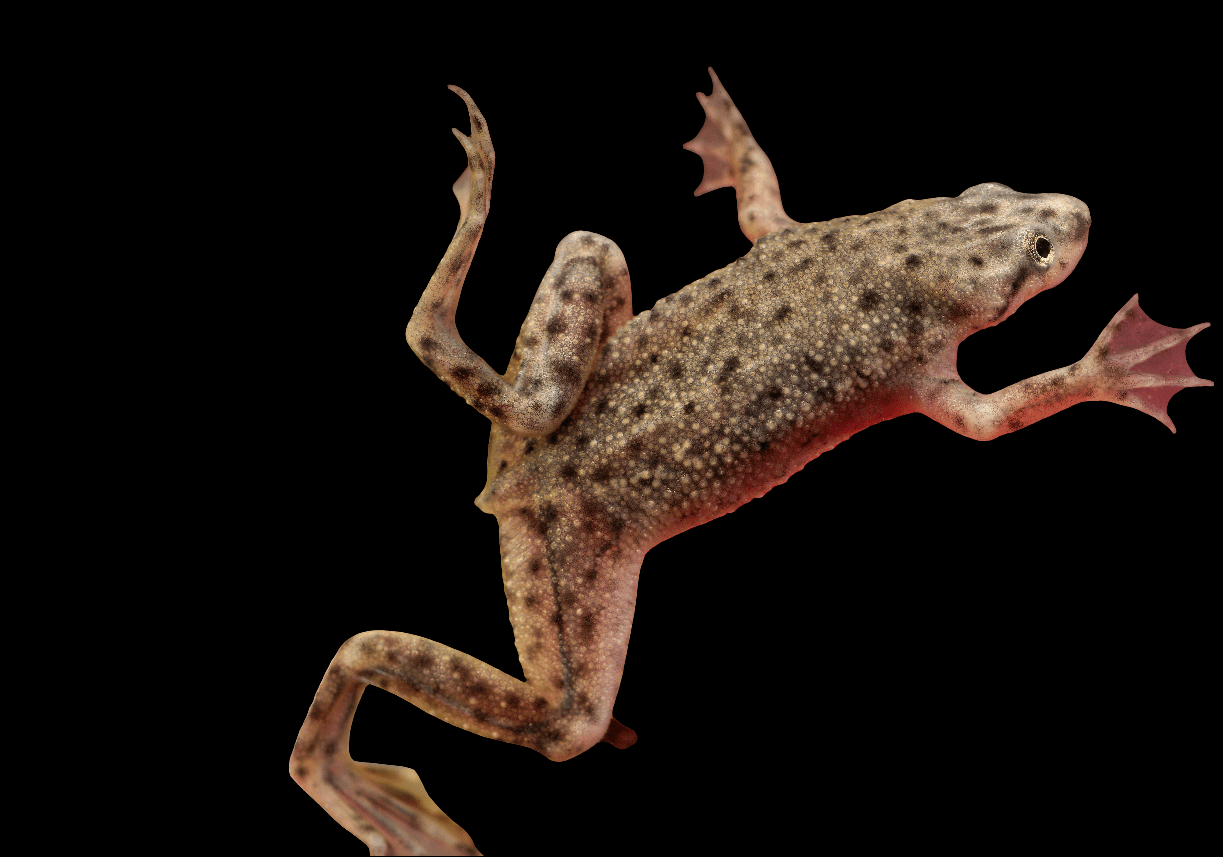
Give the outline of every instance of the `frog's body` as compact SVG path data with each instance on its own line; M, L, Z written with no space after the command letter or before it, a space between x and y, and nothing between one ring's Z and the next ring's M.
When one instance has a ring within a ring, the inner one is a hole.
M971 333L1002 321L1028 298L1065 280L1085 251L1091 220L1083 202L1060 194L1021 194L997 184L977 185L955 198L907 200L875 214L797 225L783 212L773 171L715 76L713 96L700 96L709 118L691 148L705 158L706 176L698 192L729 185L738 193L741 226L755 245L748 254L633 317L626 261L614 242L582 231L563 239L532 305L507 371L500 376L462 343L454 324L454 309L489 207L494 152L484 119L466 94L473 136L457 135L468 153L469 167L455 187L462 211L459 227L408 328L409 345L432 370L492 421L487 483L476 504L498 518L505 591L526 683L434 641L399 632L365 632L344 644L323 680L291 761L291 773L338 821L381 854L417 848L464 854L471 841L428 800L410 770L353 763L347 756L347 730L364 685L375 684L468 731L534 748L554 760L568 759L602 740L629 747L636 735L611 717L626 655L641 560L652 545L757 498L820 455L868 425L918 411L969 437L988 440L1086 400L1109 400L1144 410L1170 426L1165 403L1180 387L1202 385L1185 364L1184 343L1207 324L1177 331L1151 323L1132 300L1115 317L1083 360L985 396L968 389L956 372L957 345Z

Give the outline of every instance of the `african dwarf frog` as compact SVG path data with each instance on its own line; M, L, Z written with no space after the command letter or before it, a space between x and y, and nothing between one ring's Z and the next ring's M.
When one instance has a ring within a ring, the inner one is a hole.
M967 437L990 441L1086 400L1111 401L1146 412L1171 428L1166 403L1182 387L1212 385L1194 376L1185 360L1185 342L1207 324L1176 331L1149 320L1133 298L1117 312L1082 360L983 396L962 383L956 368L957 347L967 336L1008 318L1023 302L1067 278L1085 251L1092 216L1073 196L1018 193L1000 184L979 184L952 198L905 200L877 213L799 225L783 212L775 173L715 75L712 96L698 95L708 118L688 148L702 157L706 173L697 193L730 185L737 193L740 226L755 246L749 253L633 316L627 262L615 243L591 232L574 232L562 240L527 315L507 370L501 375L465 346L454 324L459 294L489 211L494 155L486 121L466 92L452 86L470 111L471 136L456 132L470 163L454 187L461 209L459 225L407 328L407 342L428 367L491 422L487 484L476 503L498 519L505 592L525 683L441 643L405 633L371 630L344 642L323 678L291 758L290 774L329 814L377 853L476 853L471 839L433 804L410 769L353 762L348 754L348 730L364 687L373 684L466 731L535 749L552 760L567 760L601 741L629 748L637 736L611 715L624 666L641 563L651 546L759 497L839 442L876 423L916 411Z

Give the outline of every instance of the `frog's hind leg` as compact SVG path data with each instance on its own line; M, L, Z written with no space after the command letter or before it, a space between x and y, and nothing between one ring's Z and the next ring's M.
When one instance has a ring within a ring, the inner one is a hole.
M407 328L407 341L421 360L457 393L494 423L517 435L545 435L556 429L576 403L602 347L615 330L632 316L630 279L623 254L611 240L589 232L574 232L562 240L533 302L506 375L498 374L463 342L454 321L462 287L489 211L494 160L494 152L486 121L465 91L451 86L469 108L471 137L453 130L468 155L468 167L453 187L461 208L460 221L448 249L420 299ZM511 275L501 279L512 284L517 279Z
M477 854L469 836L428 798L415 773L407 768L354 762L349 752L349 738L356 708L369 684L389 692L446 722L482 736L531 748L557 762L571 758L602 741L623 749L635 742L635 734L611 715L623 671L643 550L616 540L624 526L591 498L557 491L540 501L502 493L490 502L499 517L504 587L526 682L444 644L409 633L373 629L354 636L341 646L322 679L291 754L290 773L294 780L341 825L365 842L374 854Z
M733 187L736 193L739 223L743 232L754 244L763 236L795 224L782 207L777 177L769 159L753 138L743 118L713 70L708 68L713 85L711 94L695 93L706 114L706 119L696 138L684 144L684 148L697 154L703 159L704 178L693 194L698 196L718 188Z

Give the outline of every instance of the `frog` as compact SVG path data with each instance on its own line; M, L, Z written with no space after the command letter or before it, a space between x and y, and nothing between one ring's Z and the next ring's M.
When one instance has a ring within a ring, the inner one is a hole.
M903 201L879 212L802 225L784 213L776 173L712 68L712 94L698 94L706 122L685 148L701 157L705 172L697 195L728 186L735 191L740 228L753 246L745 255L634 315L626 257L613 241L591 232L573 232L562 240L528 311L506 371L499 374L463 344L454 319L459 296L490 210L494 153L487 121L466 91L451 86L467 107L471 133L454 132L469 162L453 189L461 209L458 226L407 327L407 343L424 365L491 422L486 483L475 504L498 520L504 592L525 680L515 678L442 643L401 632L368 631L345 641L325 672L290 758L290 776L373 853L478 853L473 840L432 801L412 769L352 761L346 749L353 716L366 686L381 688L470 733L531 748L554 762L569 759L602 742L627 750L638 737L612 714L624 668L643 558L654 545L755 500L858 432L884 421L919 412L964 437L991 441L1085 401L1110 401L1147 413L1175 432L1166 404L1183 387L1213 385L1188 369L1184 344L1208 324L1178 330L1156 324L1131 299L1114 315L1080 361L984 395L963 384L956 367L957 347L970 335L1003 322L1028 299L1063 282L1083 257L1092 220L1086 204L1068 195L1019 193L999 183L978 184L955 197Z

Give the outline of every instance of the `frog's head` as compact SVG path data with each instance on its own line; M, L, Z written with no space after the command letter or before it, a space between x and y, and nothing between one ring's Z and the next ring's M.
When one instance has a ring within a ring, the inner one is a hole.
M955 199L940 200L937 208L955 232L952 242L958 269L954 277L952 316L960 321L965 333L997 325L1031 297L1062 282L1071 273L1086 248L1091 219L1087 206L1076 198L1061 194L1024 194L995 182L972 186Z

